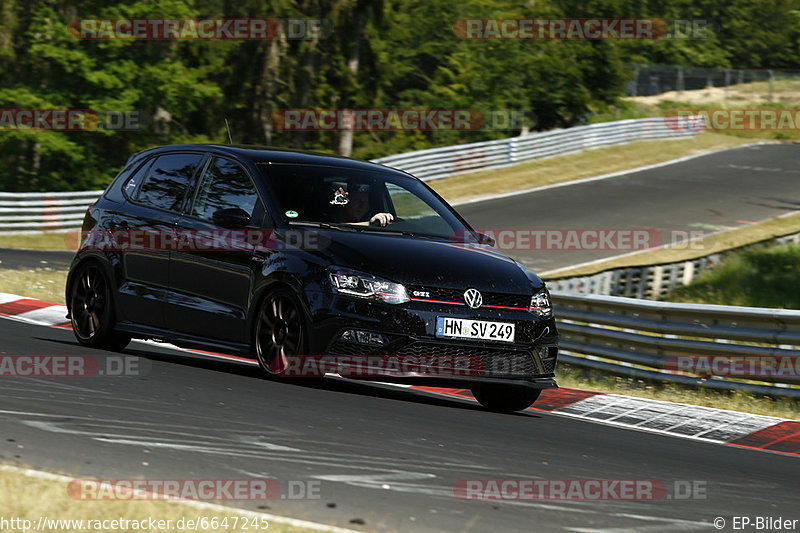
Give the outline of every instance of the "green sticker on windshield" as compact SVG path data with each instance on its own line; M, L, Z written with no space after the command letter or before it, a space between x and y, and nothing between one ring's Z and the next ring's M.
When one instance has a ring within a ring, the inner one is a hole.
M294 211L295 210L290 210L285 212L285 215L290 218L296 218L299 216L298 212Z

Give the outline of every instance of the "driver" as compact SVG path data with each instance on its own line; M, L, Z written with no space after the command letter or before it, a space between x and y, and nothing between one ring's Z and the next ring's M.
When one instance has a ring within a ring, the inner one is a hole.
M345 191L343 187L339 187L334 194L334 200L330 202L335 207L333 214L336 222L343 223L361 225L375 225L384 227L392 223L395 217L390 213L380 212L373 215L367 219L370 208L369 190L367 185L356 185L350 184L348 187L349 191Z

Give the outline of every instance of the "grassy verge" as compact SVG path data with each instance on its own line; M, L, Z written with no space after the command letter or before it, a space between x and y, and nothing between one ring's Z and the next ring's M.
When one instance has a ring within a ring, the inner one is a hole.
M676 288L666 299L675 302L683 302L777 308L800 309L800 272L797 267L800 262L800 246L788 245L744 251L732 254L724 259L720 265L702 274L689 285Z
M244 520L253 520L237 513L233 508L229 513L191 507L177 502L155 501L76 501L69 496L67 490L68 484L63 481L34 478L15 471L0 470L0 492L3 496L3 517L7 520L15 519L32 520L30 531L34 531L41 516L51 520L83 520L85 526L91 521L124 519L141 521L158 520L170 521L171 527L152 528L146 523L144 529L134 526L105 529L109 531L136 531L158 533L185 531L189 529L202 532L217 533L225 531L265 531L264 527L252 527L252 522L242 526ZM208 517L209 526L224 524L223 519L228 518L228 527L200 527L196 529L178 526L180 520L196 520L203 517ZM83 529L101 531L102 527L79 527L75 525L51 523L51 527L44 527L41 531L54 532L71 532ZM270 532L291 533L302 533L314 530L292 527L272 522L268 527ZM22 527L14 527L9 528L0 527L0 532L22 531ZM239 527L234 528L237 518ZM213 518L218 520L215 525Z
M557 372L557 379L559 386L618 394L651 399L717 408L792 419L800 419L800 401L784 398L772 398L739 391L727 392L690 387L671 383L656 383L635 378L618 376L576 366L560 363Z
M578 153L522 163L509 168L473 173L431 181L430 186L451 203L478 198L482 196L571 181L578 179L640 167L712 150L737 146L753 142L753 140L714 133L703 133L689 139L644 141L583 151Z
M60 233L45 233L18 235L0 235L0 248L23 249L46 250L55 250L76 249L73 242L77 237L77 232L72 234ZM69 235L74 235L75 239L69 239Z
M800 213L792 213L759 223L709 235L693 242L691 246L677 247L668 247L634 253L582 266L566 268L544 273L544 277L565 277L591 275L605 270L637 266L685 261L739 247L745 245L793 233L800 232Z
M0 292L14 294L60 304L65 304L64 288L66 284L67 272L48 268L31 270L27 269L0 269Z
M701 112L705 110L766 110L783 109L794 111L800 104L800 81L792 80L780 80L775 82L771 92L768 81L738 84L727 87L710 87L678 93L673 91L651 96L630 97L621 99L616 105L596 113L590 122L600 122L630 118L661 117L677 110L693 110ZM780 127L766 125L762 128L747 129L742 125L733 128L716 131L729 135L756 140L790 140L800 138L800 130L791 128L797 124L782 123Z

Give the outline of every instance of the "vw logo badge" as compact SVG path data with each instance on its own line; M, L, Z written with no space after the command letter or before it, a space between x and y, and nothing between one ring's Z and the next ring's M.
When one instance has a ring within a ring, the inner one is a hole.
M464 299L467 305L471 308L475 309L479 308L482 304L482 296L480 292L474 288L470 288L464 292Z

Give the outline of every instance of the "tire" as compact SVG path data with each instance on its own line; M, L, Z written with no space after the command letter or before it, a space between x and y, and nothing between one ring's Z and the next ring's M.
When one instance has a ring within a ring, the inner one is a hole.
M523 410L532 405L540 396L541 390L511 385L485 385L472 388L472 392L477 401L486 409L490 411L502 413L510 413Z
M79 343L84 346L114 351L122 351L130 342L132 337L115 332L116 321L114 311L114 304L110 286L102 268L94 263L88 263L80 266L70 287L69 308L73 332Z
M321 376L314 374L309 376L299 375L297 371L299 358L304 355L307 344L307 331L302 306L292 290L281 288L267 293L258 309L254 334L254 348L259 365L268 378L275 380L299 377L314 379Z

